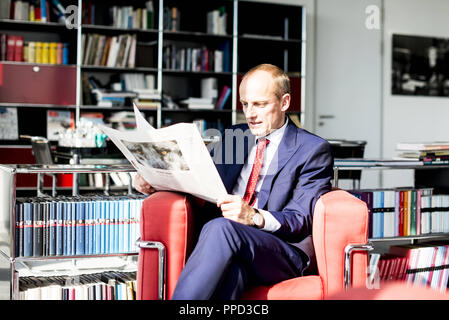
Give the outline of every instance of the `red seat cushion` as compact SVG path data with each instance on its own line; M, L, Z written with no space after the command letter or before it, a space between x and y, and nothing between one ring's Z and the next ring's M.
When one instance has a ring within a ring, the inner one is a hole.
M319 276L305 276L286 280L271 286L260 286L249 289L244 294L242 298L246 300L323 300L323 291L322 282Z

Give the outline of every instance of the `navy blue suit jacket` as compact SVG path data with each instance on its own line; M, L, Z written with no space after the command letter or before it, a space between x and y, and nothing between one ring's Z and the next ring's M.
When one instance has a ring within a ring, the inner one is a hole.
M285 241L294 245L302 242L308 237L311 241L313 211L316 202L321 195L331 190L331 185L330 181L333 175L333 159L330 144L325 140L297 126L289 119L285 132L273 161L265 178L258 196L258 207L268 211L280 222L281 226L274 234ZM222 141L211 148L211 154L228 193L232 192L255 138L250 132L247 124L233 126L226 130ZM298 246L310 257L313 252L308 252L304 247ZM242 140L243 134L237 133L247 133Z

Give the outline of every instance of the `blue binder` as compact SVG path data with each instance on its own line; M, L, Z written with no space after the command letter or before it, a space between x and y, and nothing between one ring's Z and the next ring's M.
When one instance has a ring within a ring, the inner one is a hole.
M56 202L56 255L63 255L64 230L64 205L61 201L57 201L59 202Z
M102 206L102 201L98 199L95 203L95 207L94 228L94 254L100 254L101 252L101 227L100 223Z
M52 256L56 255L56 237L57 221L56 212L57 206L57 202L53 201L49 202L49 217L50 221L49 230L49 255Z
M80 201L76 203L76 227L75 225L76 231L76 255L84 255L85 253L85 212L86 204L88 204L84 201Z
M24 249L23 256L25 257L29 257L33 255L33 221L32 204L29 202L25 202L24 205L24 228L23 226L24 232L23 230L24 238Z

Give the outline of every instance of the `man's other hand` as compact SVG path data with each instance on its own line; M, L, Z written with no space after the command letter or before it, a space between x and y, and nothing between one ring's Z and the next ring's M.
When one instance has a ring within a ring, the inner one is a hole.
M217 206L221 208L223 216L224 217L231 220L247 225L253 225L253 221L252 219L254 215L254 209L244 202L240 196L236 195L231 195L229 194L217 200Z
M136 190L144 194L150 195L151 194L155 192L156 190L146 181L144 179L138 172L134 179L132 185Z

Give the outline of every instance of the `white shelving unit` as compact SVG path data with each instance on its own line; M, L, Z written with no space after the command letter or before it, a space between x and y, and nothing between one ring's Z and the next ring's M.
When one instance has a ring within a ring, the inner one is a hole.
M75 277L84 273L92 273L110 270L131 271L137 271L137 265L138 251L129 253L103 254L62 256L15 257L15 228L16 214L15 210L16 196L16 180L18 174L77 173L100 173L121 172L135 172L134 167L125 165L10 165L0 165L0 268L3 278L0 282L0 299L17 299L19 292L19 278L26 276L66 275ZM8 280L4 279L7 275Z

